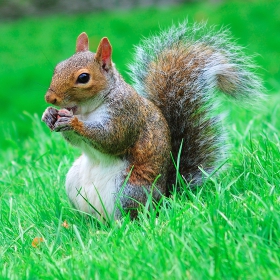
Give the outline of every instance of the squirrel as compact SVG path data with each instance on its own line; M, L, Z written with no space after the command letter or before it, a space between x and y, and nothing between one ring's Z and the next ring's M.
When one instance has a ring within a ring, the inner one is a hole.
M130 217L136 218L141 205L145 205L150 194L155 201L159 201L162 195L169 195L175 183L178 173L182 174L184 180L192 186L202 185L203 178L201 168L209 174L224 160L225 144L224 138L226 134L222 126L222 115L215 110L219 103L218 91L241 101L255 100L262 96L262 82L254 72L254 65L238 45L234 44L227 28L215 31L214 27L206 27L206 24L189 24L185 22L177 25L172 25L169 29L149 38L144 39L136 49L135 62L129 66L134 88L125 82L112 61L112 47L107 37L102 38L95 54L89 50L89 40L85 31L77 37L75 54L66 60L59 63L55 68L50 86L45 96L45 101L59 108L48 107L43 114L42 119L52 131L60 132L65 139L73 145L81 149L82 155L76 160L66 176L66 190L71 203L79 210L100 218L112 217L118 220L125 213L129 213Z

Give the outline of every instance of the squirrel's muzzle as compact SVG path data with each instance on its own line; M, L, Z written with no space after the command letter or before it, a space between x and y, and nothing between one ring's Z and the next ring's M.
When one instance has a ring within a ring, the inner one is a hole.
M53 90L49 89L46 94L45 97L46 102L52 104L57 105L61 102L58 101L61 99L57 96Z

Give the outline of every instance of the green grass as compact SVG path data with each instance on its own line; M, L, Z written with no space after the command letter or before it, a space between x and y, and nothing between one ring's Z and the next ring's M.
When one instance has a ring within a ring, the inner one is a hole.
M279 105L271 105L268 112L261 113L258 117L248 116L254 123L248 130L244 121L240 120L230 127L230 136L234 143L233 154L229 159L228 169L215 178L209 178L201 188L194 192L189 192L186 187L182 194L176 194L171 198L165 198L161 201L159 213L144 211L139 220L131 222L127 219L109 226L99 224L88 217L84 217L70 207L64 189L65 174L78 152L71 149L58 135L44 130L38 118L29 116L34 135L14 149L13 154L9 154L1 175L0 257L1 277L9 279L152 279L211 279L278 279L280 271L280 209L279 194L280 176L279 171L280 161L279 116L280 110ZM36 237L41 237L45 240L36 248L32 247L32 240ZM70 227L65 229L61 224L66 220ZM279 104L280 98L276 97L273 104Z
M280 271L280 170L280 98L279 47L280 43L279 20L280 5L275 1L252 1L246 4L240 1L230 1L223 4L212 5L201 3L170 8L84 15L56 16L38 19L23 19L16 22L0 24L0 49L1 57L0 82L1 86L0 95L2 103L0 116L2 131L0 163L0 279L213 279L279 279ZM176 193L170 198L162 198L158 213L144 209L138 221L131 221L125 217L122 222L103 225L89 217L84 217L69 205L64 188L65 175L79 151L72 148L56 133L51 133L39 120L46 105L43 100L55 63L73 54L77 33L88 31L93 51L102 36L108 36L114 46L114 60L121 72L127 77L125 65L132 59L132 45L137 43L142 35L146 36L157 31L159 26L166 27L173 21L182 20L188 16L190 21L208 19L209 24L228 25L240 44L246 46L246 54L258 53L256 60L261 67L258 71L263 77L269 92L268 102L261 111L245 110L231 104L228 125L232 154L227 162L228 168L215 177L209 177L197 191L190 192L186 186L181 194ZM34 249L32 242L36 236L45 240ZM66 219L69 229L61 226Z

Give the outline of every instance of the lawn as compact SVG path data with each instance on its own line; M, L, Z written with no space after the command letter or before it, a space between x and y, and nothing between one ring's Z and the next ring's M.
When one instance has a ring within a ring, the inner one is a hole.
M1 58L0 79L0 98L3 103L0 114L1 139L0 212L0 279L279 279L280 271L280 170L280 64L279 1L227 1L223 3L195 3L172 7L75 15L54 15L42 18L27 18L12 22L0 22L0 53ZM126 217L118 223L101 224L90 217L83 216L69 204L64 187L65 174L79 152L71 147L57 134L50 132L39 119L47 105L44 101L44 95L49 84L55 64L73 54L77 35L83 31L89 33L91 49L95 49L101 37L108 36L113 46L113 59L121 73L129 80L126 66L133 58L133 47L141 38L187 18L189 22L207 20L209 25L228 26L239 44L245 47L245 53L256 55L255 60L260 67L257 71L262 77L269 96L261 108L240 108L238 104L225 102L224 107L229 113L226 125L228 129L231 147L226 169L216 176L210 176L200 188L191 192L186 186L181 194L175 192L171 198L163 198L155 211L143 210L138 221L131 221Z

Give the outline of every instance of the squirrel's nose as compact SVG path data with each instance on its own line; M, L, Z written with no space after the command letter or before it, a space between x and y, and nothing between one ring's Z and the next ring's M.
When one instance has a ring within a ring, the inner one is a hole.
M48 91L45 96L45 99L47 103L50 103L55 105L57 102L57 96L52 92L50 92Z

